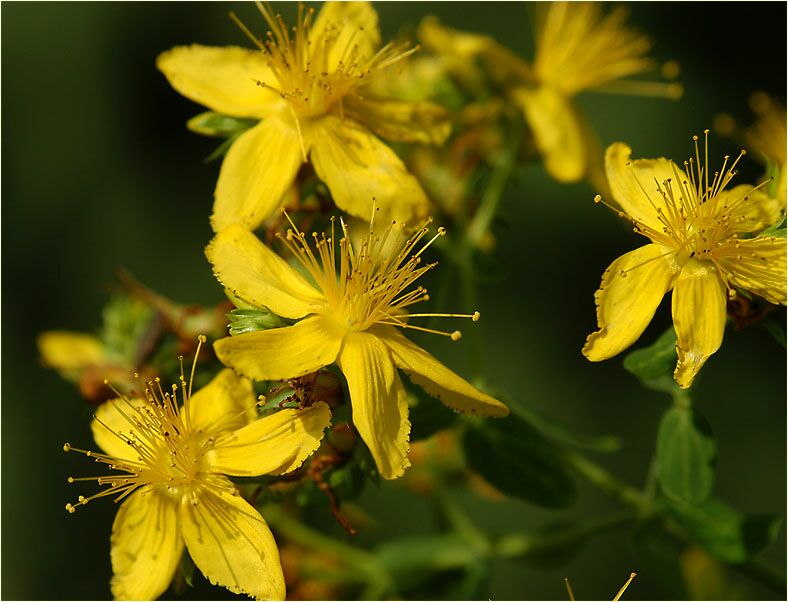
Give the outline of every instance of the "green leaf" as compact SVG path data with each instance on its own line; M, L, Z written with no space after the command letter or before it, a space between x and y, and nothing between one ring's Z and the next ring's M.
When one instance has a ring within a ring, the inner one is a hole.
M283 327L292 324L264 307L252 309L233 309L230 313L226 314L229 320L229 332L232 337L241 334L261 330Z
M199 114L190 119L187 123L187 128L192 131L199 134L216 137L228 138L236 136L257 124L260 120L234 117L210 111Z
M775 541L781 527L781 517L764 514L745 516L718 499L713 498L698 506L691 506L679 503L670 504L669 509L674 518L688 533L692 538L714 556L728 563L743 563L752 558L755 554Z
M667 376L671 377L677 361L675 331L671 325L652 345L629 353L625 358L623 364L625 369L636 376L648 386L652 385L659 390L664 390L664 384L663 377Z
M786 332L784 324L784 321L778 320L773 316L768 316L762 320L761 319L760 325L769 332L776 341L785 349L786 347Z
M410 399L414 402L409 408L410 412L409 417L412 426L410 436L410 441L416 441L428 438L439 430L449 427L455 420L456 414L437 400L424 392L420 387L408 385L407 388Z
M637 560L638 570L649 576L671 599L684 600L688 598L686 593L679 563L679 558L685 547L684 543L674 536L665 531L658 521L654 520L641 525L633 531L631 539L632 550Z
M339 502L351 501L356 498L362 493L366 479L362 470L352 461L339 468L323 473L323 480L329 486ZM327 495L317 485L313 480L307 479L299 488L295 500L299 506L326 506L330 503Z
M152 324L155 314L150 306L134 297L123 294L119 294L112 297L103 310L103 325L101 336L108 352L130 365L137 365L141 360L141 355L144 339Z
M469 466L481 474L490 484L508 495L520 498L540 506L554 508L566 508L574 502L577 494L575 484L568 472L561 456L555 447L532 426L517 416L513 414L505 418L486 421L477 420L469 421L470 428L464 438L465 455Z
M714 469L716 454L716 447L709 424L699 413L690 407L672 406L664 415L661 421L657 438L657 454L659 482L665 495L673 499L693 505L701 503L708 498L711 493L714 481Z

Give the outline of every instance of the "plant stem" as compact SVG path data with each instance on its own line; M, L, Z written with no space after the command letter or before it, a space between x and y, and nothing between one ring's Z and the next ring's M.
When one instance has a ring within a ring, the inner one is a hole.
M606 470L588 459L570 450L565 450L564 454L571 467L592 484L621 502L641 511L650 511L650 504L643 492L619 480Z

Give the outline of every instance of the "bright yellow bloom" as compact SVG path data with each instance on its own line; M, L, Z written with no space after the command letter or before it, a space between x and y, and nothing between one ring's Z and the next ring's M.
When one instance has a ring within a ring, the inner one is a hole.
M327 2L313 22L313 11L300 8L296 26L292 31L268 7L257 4L271 31L264 43L244 30L258 47L258 52L237 47L208 47L196 45L173 48L158 57L157 65L177 92L222 114L262 120L237 138L225 156L216 188L212 225L216 232L236 222L252 230L276 211L303 163L310 161L320 179L326 183L338 208L368 220L375 204L386 218L406 222L421 221L429 208L424 192L394 152L376 136L409 143L442 143L450 132L443 110L427 102L403 102L375 94L368 86L411 53L403 44L381 46L376 12L367 2Z
M68 481L94 480L108 488L91 497L80 496L78 503L65 505L70 512L96 498L113 495L116 502L124 498L113 525L111 543L112 576L111 589L116 599L156 599L170 584L185 546L194 562L210 582L259 599L284 599L285 587L277 547L265 521L251 505L242 499L226 475L243 477L287 473L298 467L318 446L331 417L328 407L321 401L305 409L288 409L257 419L255 395L249 382L225 369L213 381L193 395L182 376L180 387L183 406L178 403L178 385L169 392L162 389L158 379L148 383L144 399L120 398L100 406L91 427L96 441L104 453L84 452L65 444L64 450L81 452L121 473L96 477L72 478Z
M601 167L601 149L587 121L573 101L574 96L585 90L677 97L681 95L681 85L627 80L622 79L652 69L655 63L646 56L652 45L647 38L625 26L626 9L619 6L604 16L601 4L589 2L544 2L536 4L536 51L532 65L521 59L489 37L455 31L441 26L434 20L422 23L420 35L426 47L444 54L455 54L465 63L479 55L492 78L506 88L512 101L520 107L533 133L535 143L551 176L562 182L574 182L586 176L597 189L604 189L604 176ZM455 60L446 67L468 76L468 67Z
M619 214L633 222L635 231L652 242L616 259L605 272L595 297L599 330L588 337L582 353L592 362L608 359L630 346L646 328L665 293L672 290L672 311L677 340L678 363L673 376L682 388L689 387L703 364L721 346L726 320L726 300L735 297L737 289L757 295L774 304L786 304L786 247L784 238L748 237L781 219L780 208L760 190L763 186L740 185L726 188L736 173L735 169L744 151L733 162L727 155L719 171L710 171L708 159L708 139L702 156L695 136L695 157L684 163L684 170L666 158L630 160L631 149L623 143L612 144L606 152L606 171L613 197L622 210Z
M416 252L416 246L428 231L426 227L406 242L390 225L380 237L373 232L354 248L347 227L342 222L342 236L337 242L333 228L329 237L314 235L315 251L309 246L306 235L296 229L281 237L312 279L310 283L246 229L235 226L218 233L205 251L219 281L235 297L253 306L264 306L280 316L300 321L291 326L238 335L217 341L214 348L221 361L243 375L260 380L277 380L302 376L336 362L347 379L352 407L353 423L372 453L381 475L390 480L402 475L409 462L407 457L410 426L405 391L396 368L406 372L413 382L454 410L488 416L504 416L509 411L502 403L474 388L400 333L397 326L459 338L460 332L441 332L410 324L412 318L447 315L408 313L410 306L428 298L424 288L411 286L435 264L422 265L420 256L442 230ZM479 319L478 313L461 317Z

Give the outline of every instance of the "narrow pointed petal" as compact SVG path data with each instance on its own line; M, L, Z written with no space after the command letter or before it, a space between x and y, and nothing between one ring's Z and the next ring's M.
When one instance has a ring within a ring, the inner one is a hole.
M262 600L283 600L285 596L285 585L277 547L269 528L262 517L253 507L234 492L232 484L228 481L225 488L203 488L195 490L190 496L184 496L180 509L183 534L189 553L196 566L211 583L224 587L235 593L243 593Z
M332 321L322 316L315 315L308 317L292 326L253 332L225 338L215 342L214 349L221 362L247 377L256 380L276 380L299 377L317 370L335 361L342 343L342 330Z
M225 368L212 381L192 395L186 404L183 414L188 419L191 431L215 436L237 430L250 423L257 417L256 408L257 399L250 381L236 374L231 370Z
M300 134L293 121L278 115L272 115L238 137L232 145L224 158L217 183L211 224L216 233L233 224L240 224L252 231L280 207L282 198L291 185L308 149L308 136L304 129Z
M298 319L308 314L313 306L326 303L324 297L284 260L244 227L236 225L228 228L216 235L206 248L205 253L219 282L235 296L254 306L265 306L276 314L287 318Z
M575 182L582 178L586 170L585 148L581 124L570 100L551 87L540 86L536 88L520 88L513 93L514 100L522 108L526 120L532 130L537 148L542 156L546 168L549 174L560 182Z
M683 267L676 281L672 297L673 323L677 338L678 363L674 373L674 378L681 388L687 388L691 385L695 376L709 357L718 350L722 343L725 326L727 298L725 285L718 271L710 261L689 260Z
M397 367L405 372L414 383L420 386L430 395L437 398L447 406L455 411L489 417L501 417L509 414L509 409L501 402L482 392L452 371L423 349L410 341L394 327L376 327L375 332L388 348Z
M376 336L362 331L346 335L339 359L339 365L347 380L351 399L353 423L372 454L380 474L387 479L395 479L402 475L410 463L407 456L410 425L408 418L408 407L405 392L387 348Z
M236 431L218 439L207 457L213 471L228 475L246 477L267 474L281 475L296 469L320 446L324 431L330 425L331 413L328 406L322 402L318 402L307 409L283 409L271 415L259 419Z
M655 244L649 244L623 255L614 261L604 272L599 290L595 294L597 313L598 331L590 334L581 352L591 361L602 361L620 353L638 339L651 320L665 293L671 289L678 268L665 248Z
M281 98L269 89L260 86L256 83L276 81L269 67L264 52L237 47L212 47L195 45L175 47L159 55L156 62L157 67L165 76L174 89L184 96L219 113L239 117L262 118L278 108L282 102Z
M786 239L771 237L760 237L737 241L736 245L732 245L725 257L720 259L719 263L730 283L735 287L760 296L772 303L786 305Z
M688 179L685 173L669 159L661 158L631 160L631 147L621 143L615 143L608 147L605 156L605 168L613 199L629 216L655 230L661 232L664 225L658 218L658 208L668 213L664 199L658 190L666 180L671 179L671 188L676 198L679 198L680 184Z
M335 71L343 58L347 61L347 52L350 47L357 46L359 58L368 58L374 55L381 42L381 37L378 24L378 16L371 3L363 1L355 2L342 2L330 1L324 3L309 33L310 40L320 40L321 36L332 33L328 30L336 30L336 35L326 58L326 71L331 72ZM313 56L319 49L319 45L313 45Z
M148 486L133 493L122 503L114 520L111 539L111 559L113 571L111 590L115 600L155 600L168 588L180 560L184 546L180 528L177 499L154 487Z
M145 407L145 403L140 400L117 398L106 402L97 408L91 423L91 429L95 442L105 454L114 458L131 461L138 461L138 455L124 437L131 437L143 441L149 440L145 433L131 421L136 412L134 408Z
M416 178L409 173L403 163L393 151L363 126L351 120L327 115L316 127L311 159L317 173L329 188L338 208L368 221L372 216L374 206L379 209L377 217L384 223L394 220L400 223L412 224L424 219L428 210L428 199Z

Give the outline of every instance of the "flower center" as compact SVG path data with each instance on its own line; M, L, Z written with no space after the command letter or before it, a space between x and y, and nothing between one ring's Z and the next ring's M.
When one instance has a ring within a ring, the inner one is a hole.
M479 319L479 312L464 314L409 313L410 306L430 298L423 286L414 286L418 279L438 263L423 263L421 256L435 241L447 232L442 227L417 250L419 244L429 232L428 223L407 240L393 222L379 235L374 232L374 217L368 234L356 249L352 243L347 225L341 220L342 236L338 242L338 255L335 233L335 221L332 217L331 235L312 233L314 252L305 235L293 223L285 236L279 236L310 274L317 285L323 292L327 302L326 313L349 331L364 331L377 323L445 335L457 341L461 335L460 331L446 332L413 325L408 322L411 318L430 317L455 317Z

